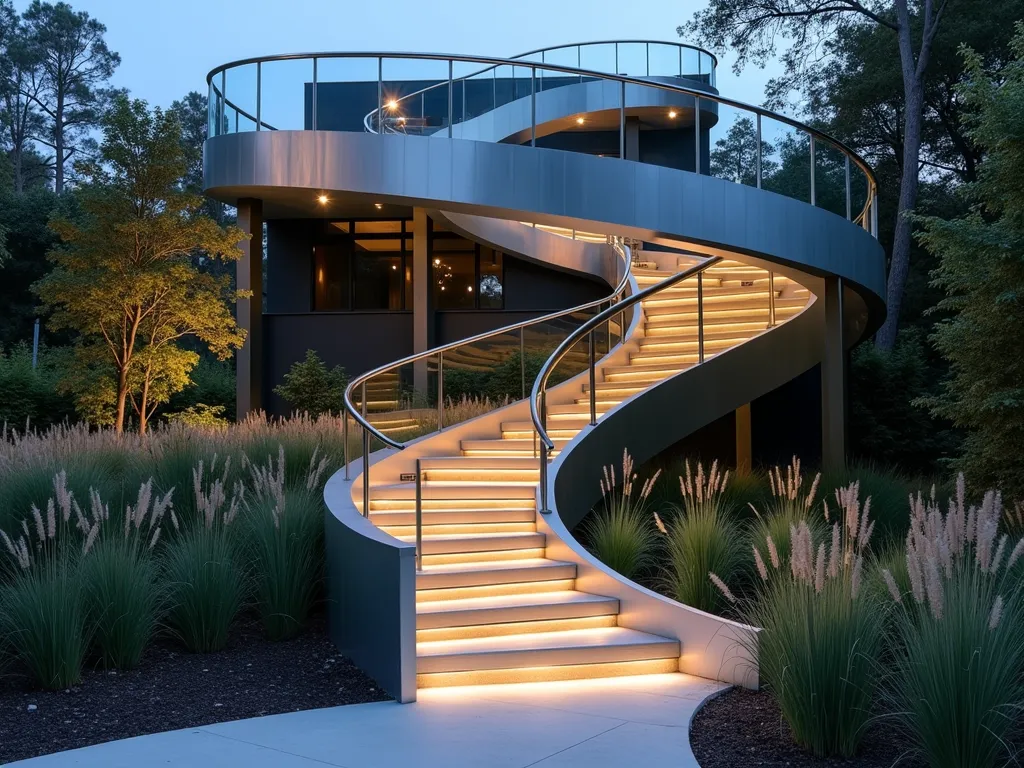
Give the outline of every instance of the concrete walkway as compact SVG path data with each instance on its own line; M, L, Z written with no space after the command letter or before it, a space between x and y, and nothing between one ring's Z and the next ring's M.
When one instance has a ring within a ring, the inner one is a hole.
M597 768L635 764L698 768L688 743L688 726L692 715L703 700L726 686L679 673L602 680L422 690L416 704L374 703L290 713L127 739L15 763L20 768L63 768L68 765L95 768L139 768L143 766L171 766L175 768L322 768L326 765L342 768L527 768Z

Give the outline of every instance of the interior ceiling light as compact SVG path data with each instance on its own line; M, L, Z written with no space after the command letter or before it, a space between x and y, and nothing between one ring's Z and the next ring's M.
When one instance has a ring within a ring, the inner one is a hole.
M434 261L435 266L440 265L441 262L439 258L435 258Z
M678 113L674 110L670 110L668 114L669 119L674 119L676 118Z
M576 118L576 123L579 125L583 125L585 121L584 116L580 116Z
M473 289L472 286L467 286L467 290L468 292L472 292Z
M320 195L319 195L317 199L318 201L321 205L325 205L329 202L329 198L326 195L322 194Z
M378 202L376 203L375 204L375 208L378 210L382 210L383 206L383 204Z

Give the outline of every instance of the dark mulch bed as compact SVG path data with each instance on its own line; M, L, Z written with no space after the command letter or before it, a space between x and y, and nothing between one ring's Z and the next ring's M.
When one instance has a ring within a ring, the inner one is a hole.
M845 768L889 768L895 764L902 768L924 768L925 764L906 757L907 741L882 721L872 724L862 743L861 754L850 760L815 758L795 745L775 699L770 693L734 689L708 702L695 716L690 731L691 746L701 768L819 768L838 766Z
M386 700L390 698L340 653L327 638L323 616L317 618L308 632L290 641L274 643L263 640L259 624L253 620L240 621L226 650L206 655L191 654L168 640L158 640L147 651L139 668L130 672L87 671L80 685L61 692L32 691L28 679L11 676L0 680L0 763L17 760L121 738L239 719L323 707Z

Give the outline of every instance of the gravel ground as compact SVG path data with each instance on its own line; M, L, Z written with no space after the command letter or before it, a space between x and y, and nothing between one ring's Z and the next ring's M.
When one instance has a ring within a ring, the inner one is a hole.
M891 728L881 723L873 724L862 742L861 753L851 760L814 758L793 743L788 727L782 719L778 704L769 693L735 689L707 703L694 718L690 732L691 746L701 768L833 768L889 768L898 762L899 768L925 768L923 763L904 757L907 747L905 740Z
M0 680L0 764L21 759L127 737L279 713L357 703L386 700L390 698L335 649L326 636L324 617L318 617L309 631L292 641L273 643L263 640L258 622L241 621L225 651L206 655L190 654L169 641L158 641L151 646L138 669L127 672L92 670L85 673L81 684L68 690L56 692L33 691L27 678L10 676Z

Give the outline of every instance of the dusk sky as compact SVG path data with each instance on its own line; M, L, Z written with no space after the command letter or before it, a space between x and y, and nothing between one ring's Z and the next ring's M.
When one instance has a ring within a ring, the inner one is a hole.
M513 2L490 2L486 0L390 0L363 2L344 0L68 0L75 9L84 10L107 26L107 43L123 57L113 82L155 105L165 106L191 90L205 91L205 74L217 65L237 59L268 54L319 51L407 51L474 54L504 57L557 44L613 39L679 40L674 29L703 4L702 0L517 0ZM760 104L768 72L749 67L738 79L730 70L728 56L719 67L718 88L729 97ZM30 0L15 0L15 6L23 11Z

